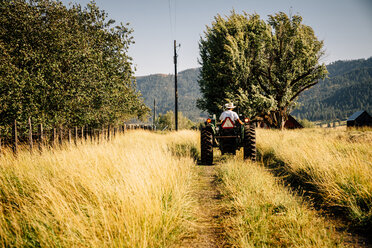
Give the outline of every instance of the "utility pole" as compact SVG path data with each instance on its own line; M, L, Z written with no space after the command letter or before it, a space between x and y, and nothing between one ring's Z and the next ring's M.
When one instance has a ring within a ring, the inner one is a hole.
M174 56L175 74L175 130L178 131L178 97L177 80L177 53L176 49L177 45L176 44L176 40L174 40Z
M153 130L155 130L156 120L156 99L154 99L154 104L153 119Z

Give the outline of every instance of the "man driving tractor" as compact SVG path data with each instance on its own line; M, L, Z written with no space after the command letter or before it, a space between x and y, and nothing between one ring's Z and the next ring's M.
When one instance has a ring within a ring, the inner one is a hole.
M237 121L242 125L244 124L239 118L238 114L232 110L236 107L233 103L228 103L224 105L226 106L224 107L228 110L226 110L221 114L219 119L221 122L221 123L228 117L235 123Z
M233 103L227 103L225 106L225 111L221 114L218 122L215 115L211 118L207 119L204 126L201 127L201 163L207 165L213 165L213 148L218 147L221 152L221 155L228 154L236 155L236 151L243 147L243 155L244 159L256 160L255 126L248 118L244 118L244 124L240 119L237 113L233 111L235 107Z

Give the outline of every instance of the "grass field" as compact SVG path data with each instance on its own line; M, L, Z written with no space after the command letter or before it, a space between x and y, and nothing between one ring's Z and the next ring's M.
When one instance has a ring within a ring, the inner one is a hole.
M221 191L225 194L227 199L227 211L231 213L224 221L224 225L228 231L227 236L232 247L343 247L343 239L341 235L337 234L333 225L328 223L298 197L294 196L289 190L284 187L278 179L273 177L270 172L259 164L241 161L234 159L229 159L223 162L219 168L219 178L222 183Z
M8 150L0 155L0 247L191 247L195 244L203 244L209 247L216 241L222 241L233 247L341 247L345 245L343 234L336 231L334 226L325 217L321 217L308 200L304 201L302 196L293 193L287 183L291 180L305 189L312 189L312 195L324 208L338 211L349 219L356 226L367 228L371 226L371 132L313 129L293 131L276 131L258 129L257 142L261 160L256 163L242 160L241 151L235 156L221 156L216 152L217 165L212 167L196 166L196 160L199 156L199 132L191 131L156 133L135 130L115 137L112 141L98 144L85 142L76 146L65 144L60 148L31 154L26 150L20 151L16 157ZM208 202L208 206L200 206L201 202ZM221 199L212 198L221 194ZM202 219L200 211L205 211ZM213 225L207 222L213 219ZM203 230L209 232L203 236Z
M60 149L45 151L41 154L31 154L22 150L16 158L10 152L0 155L0 247L7 247L167 247L181 239L188 231L188 223L191 219L190 209L193 201L190 196L194 160L187 153L197 140L194 132L184 131L162 135L141 131L135 131L116 138L111 143L93 144L87 143L77 146L66 145Z
M284 177L290 183L296 186L300 186L312 196L316 203L336 214L345 217L353 225L368 232L372 229L372 134L371 130L353 130L347 131L343 129L308 129L293 131L279 131L258 129L257 145L263 162Z

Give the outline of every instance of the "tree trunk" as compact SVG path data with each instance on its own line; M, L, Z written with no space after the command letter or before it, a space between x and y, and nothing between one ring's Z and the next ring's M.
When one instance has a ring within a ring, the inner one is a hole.
M272 128L283 130L286 122L288 118L288 114L286 110L286 108L282 108L282 109L274 111L271 111L270 114L264 116L264 119L267 124Z

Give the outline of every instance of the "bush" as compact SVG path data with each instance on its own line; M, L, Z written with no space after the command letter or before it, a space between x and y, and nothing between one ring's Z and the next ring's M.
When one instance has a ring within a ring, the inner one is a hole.
M311 128L315 127L315 124L312 122L306 119L303 119L298 121L304 128Z
M166 129L170 130L174 130L175 128L175 121L174 112L172 111L167 111L167 113L163 114L159 114L159 116L156 123L157 128L161 130ZM182 112L178 112L178 129L182 130L183 129L191 129L196 124L182 114Z

